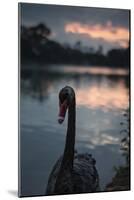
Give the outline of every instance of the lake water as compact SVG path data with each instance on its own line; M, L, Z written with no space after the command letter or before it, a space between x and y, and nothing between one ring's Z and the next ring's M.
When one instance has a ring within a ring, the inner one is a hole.
M49 175L56 161L63 152L65 143L67 120L67 116L65 122L60 126L57 121L58 113L58 94L61 88L67 85L73 87L76 93L76 135L75 148L79 152L90 152L96 160L96 165L100 178L100 182L101 190L104 191L105 186L110 182L115 173L114 168L125 163L125 159L122 155L120 148L120 142L123 136L120 132L122 128L120 124L124 119L123 114L125 110L129 105L128 71L124 69L111 69L106 67L63 66L45 66L44 69L38 66L28 65L29 70L24 70L21 76L21 87L20 110L20 128L21 150L21 190L23 195L44 195Z

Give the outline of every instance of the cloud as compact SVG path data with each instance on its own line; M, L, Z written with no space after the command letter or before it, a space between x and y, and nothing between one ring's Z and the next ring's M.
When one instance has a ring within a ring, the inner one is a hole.
M120 45L122 47L126 47L128 46L129 36L129 31L127 28L119 26L114 27L111 21L108 21L105 25L99 24L84 24L77 22L66 23L64 27L65 32L68 33L79 34L83 36L89 37L93 39L101 39L107 42L112 43L116 43Z

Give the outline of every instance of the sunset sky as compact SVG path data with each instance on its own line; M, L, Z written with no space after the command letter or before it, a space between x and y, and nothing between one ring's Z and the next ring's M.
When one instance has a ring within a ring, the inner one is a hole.
M35 4L26 4L22 3L21 6L21 23L27 26L31 25L35 25L38 23L44 23L50 28L52 32L50 38L59 42L63 44L69 44L73 47L77 41L81 41L82 46L84 46L88 48L92 47L98 50L98 46L101 45L103 46L104 54L108 50L112 48L117 48L123 47L124 48L128 46L129 36L129 10L115 9L96 8L86 7L62 6L55 5Z

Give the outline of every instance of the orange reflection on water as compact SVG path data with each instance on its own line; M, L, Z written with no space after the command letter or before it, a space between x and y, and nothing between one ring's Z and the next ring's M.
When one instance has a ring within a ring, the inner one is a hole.
M63 68L65 72L70 73L76 73L85 74L85 73L97 75L97 74L100 75L116 75L116 76L120 75L124 75L124 76L128 75L128 70L120 68L117 68L113 69L115 68L101 67L65 67Z
M95 109L96 108L103 108L104 110L111 109L124 109L128 107L128 89L125 87L124 82L120 81L116 86L112 87L101 85L92 85L88 87L79 89L76 92L77 98L77 105L80 106L82 105L91 108Z

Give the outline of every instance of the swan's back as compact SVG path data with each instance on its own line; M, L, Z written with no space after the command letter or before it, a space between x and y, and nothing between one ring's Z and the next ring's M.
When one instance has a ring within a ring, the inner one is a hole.
M58 188L58 194L72 194L85 193L94 192L98 190L99 188L99 179L97 171L95 165L95 161L90 154L87 153L83 154L79 154L75 153L74 157L73 170L71 171L66 171L65 169L64 175L62 178L61 184L59 184ZM57 194L57 192L54 191L55 187L56 179L60 169L62 158L61 156L60 158L56 163L50 175L46 192L46 195L52 195Z
M94 192L98 190L99 188L99 179L97 171L95 166L96 162L94 158L92 158L91 154L86 153L84 154L76 154L74 159L74 163L73 178L75 184L74 185L74 189L75 193L83 193Z

